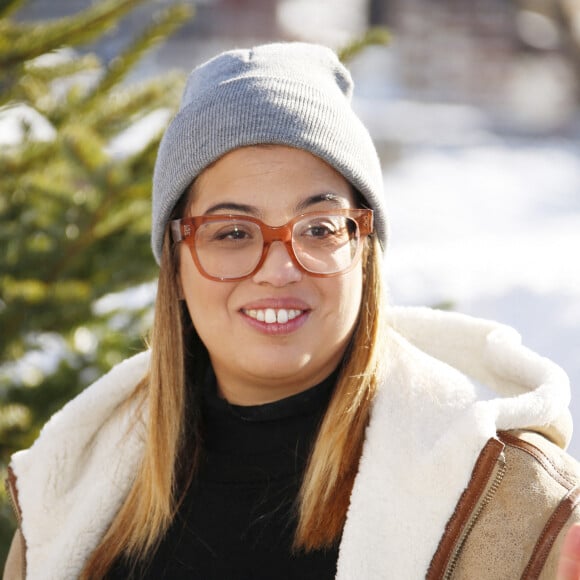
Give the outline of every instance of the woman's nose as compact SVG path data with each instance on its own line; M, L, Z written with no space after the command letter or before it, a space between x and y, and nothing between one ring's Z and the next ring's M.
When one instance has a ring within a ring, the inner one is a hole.
M269 248L264 262L257 272L253 276L253 282L269 284L273 286L280 287L299 281L302 277L302 272L294 263L288 251L283 242L276 241L272 243Z

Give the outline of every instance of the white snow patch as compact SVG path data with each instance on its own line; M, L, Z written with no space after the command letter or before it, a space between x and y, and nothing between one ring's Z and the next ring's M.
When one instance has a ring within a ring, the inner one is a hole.
M0 109L0 145L5 146L11 146L15 147L21 145L27 137L32 141L47 142L53 141L56 137L56 131L52 124L42 115L30 106L22 104L15 105L4 107Z

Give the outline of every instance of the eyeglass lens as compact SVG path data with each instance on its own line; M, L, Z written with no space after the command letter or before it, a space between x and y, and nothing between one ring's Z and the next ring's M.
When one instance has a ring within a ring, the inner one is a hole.
M224 279L243 277L251 273L259 263L263 252L264 242L260 226L253 222L240 219L225 218L219 221L206 222L196 230L195 249L200 265L208 275ZM357 255L360 236L357 221L347 216L337 215L306 216L293 224L292 232L292 249L296 259L303 268L309 272L321 274L333 274L348 269Z

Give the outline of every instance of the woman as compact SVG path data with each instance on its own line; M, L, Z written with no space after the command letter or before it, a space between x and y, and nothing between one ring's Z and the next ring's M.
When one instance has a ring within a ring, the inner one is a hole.
M224 53L195 70L188 80L180 110L163 137L154 174L152 246L161 271L150 350L122 363L69 404L49 422L32 448L14 455L8 481L20 521L7 569L7 577L61 578L479 578L554 577L563 534L577 518L578 465L562 451L570 436L567 377L557 366L522 347L516 332L495 323L427 309L387 309L381 286L381 257L388 238L380 166L370 136L350 107L352 80L330 49L292 42ZM479 401L470 378L495 390L497 398Z

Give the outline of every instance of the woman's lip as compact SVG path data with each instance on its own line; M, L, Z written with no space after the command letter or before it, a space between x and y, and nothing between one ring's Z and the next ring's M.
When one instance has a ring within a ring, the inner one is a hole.
M247 303L238 310L243 317L243 320L253 328L265 334L272 335L287 335L293 333L305 324L309 317L312 309L304 300L294 297L282 297L258 299Z
M241 311L275 309L276 310L282 309L289 310L297 310L306 311L311 310L311 307L304 301L300 299L288 297L289 298L262 299L253 301L243 305L240 309Z

